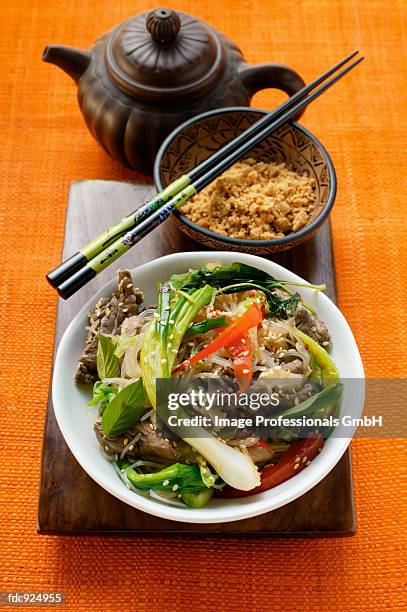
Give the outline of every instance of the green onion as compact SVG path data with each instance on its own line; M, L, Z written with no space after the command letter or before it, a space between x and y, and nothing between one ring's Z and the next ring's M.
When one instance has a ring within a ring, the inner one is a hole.
M226 316L221 316L217 317L211 318L198 323L193 324L186 332L185 336L190 336L198 334L204 334L212 330L217 328L226 327L229 323Z

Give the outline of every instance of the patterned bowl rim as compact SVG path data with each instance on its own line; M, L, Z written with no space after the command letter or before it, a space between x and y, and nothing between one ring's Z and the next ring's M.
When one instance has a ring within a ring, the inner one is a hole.
M297 232L292 233L282 238L263 240L240 239L221 235L206 229L191 221L177 209L173 214L186 226L212 239L237 246L263 247L281 245L299 240L319 227L325 220L329 214L335 201L337 189L336 174L332 160L326 149L318 139L308 130L296 122L291 120L292 125L310 139L322 154L328 169L330 180L330 189L327 201L321 213L309 224ZM253 112L267 114L267 110L250 107L240 107L236 106L216 109L202 113L183 123L171 132L163 142L159 149L154 162L154 177L155 185L158 191L163 189L160 173L162 159L171 142L188 126L213 115L234 112Z

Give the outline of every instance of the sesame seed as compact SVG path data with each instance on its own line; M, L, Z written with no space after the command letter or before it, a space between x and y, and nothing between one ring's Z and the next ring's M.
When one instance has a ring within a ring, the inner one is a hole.
M176 348L172 349L172 353L177 354L178 353L178 349L174 349Z
M107 445L105 445L104 448L106 451L109 451L109 446Z
M128 451L132 451L134 449L134 445L130 445L132 446L129 446Z
M174 486L172 488L173 492L174 491L178 490L179 486L178 484L174 484Z
M168 361L164 358L162 358L161 361L162 364L164 364Z
M127 438L126 437L123 441L123 446L126 446L128 443L129 442Z
M295 459L295 463L299 463L300 462L300 458L298 455Z
M170 341L171 340L174 338L174 334L171 334L169 337Z
M128 310L127 306L126 308L125 306L122 310L123 313L126 313Z
M306 466L310 465L311 461L309 459L306 463Z
M170 319L169 322L171 325L175 324L175 321L172 319Z
M303 463L306 463L308 458L306 457L308 456L304 456L302 460Z
M250 372L250 370L248 369L243 369L242 372L244 374L249 374Z
M167 479L163 481L163 486L167 486L169 484L169 480Z
M132 288L133 287L133 283L129 282L131 283L128 283L127 288Z
M319 448L318 451L318 453L320 453L322 449L323 448Z
M242 338L241 341L242 344L246 344L246 339Z
M329 341L325 341L323 342L322 343L323 346L328 346L329 345Z
M297 463L295 464L293 469L295 470L299 468L299 463Z

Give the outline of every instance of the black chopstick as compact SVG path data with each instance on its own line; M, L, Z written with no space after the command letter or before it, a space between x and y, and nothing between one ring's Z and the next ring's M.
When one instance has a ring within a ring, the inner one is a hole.
M357 55L358 50L349 55L309 84L305 86L271 112L260 119L189 172L174 181L152 199L141 206L97 237L53 270L47 274L47 280L55 289L65 280L80 269L121 236L135 227L170 201L174 196L206 173L229 155L233 150L247 142L258 132L264 128L304 97L350 60Z
M229 167L248 153L251 149L313 101L365 59L361 57L332 78L311 94L302 99L279 117L255 134L252 138L236 149L231 151L228 157L221 161L193 183L187 186L162 207L138 225L117 240L61 284L57 289L60 296L66 299L72 295L111 263L123 254L150 232L168 218L170 214L187 200L205 187Z

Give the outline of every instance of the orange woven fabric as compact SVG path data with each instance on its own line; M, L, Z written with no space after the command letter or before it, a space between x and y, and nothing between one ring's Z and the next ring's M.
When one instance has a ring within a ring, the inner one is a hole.
M75 86L59 69L39 61L44 45L55 41L87 49L97 36L128 16L155 5L137 0L85 2L81 0L5 0L1 2L0 72L1 170L0 174L1 284L1 422L0 591L53 589L66 592L66 610L138 610L251 610L354 611L401 610L406 603L404 591L407 508L400 489L406 442L360 440L352 444L358 530L355 537L343 540L275 541L265 538L196 538L185 545L183 537L125 539L40 537L35 533L36 510L43 425L52 353L56 297L44 280L44 273L58 263L62 244L67 190L71 180L86 178L135 179L133 175L108 158L87 131L77 106ZM406 119L404 114L407 91L406 3L402 0L272 0L224 0L220 2L177 0L176 7L200 15L239 43L250 62L276 60L293 66L308 80L357 47L364 51L366 63L307 110L302 122L324 142L337 168L339 191L332 218L340 304L355 333L368 375L402 376L407 370L407 324ZM269 92L259 95L253 103L269 107L280 97Z

